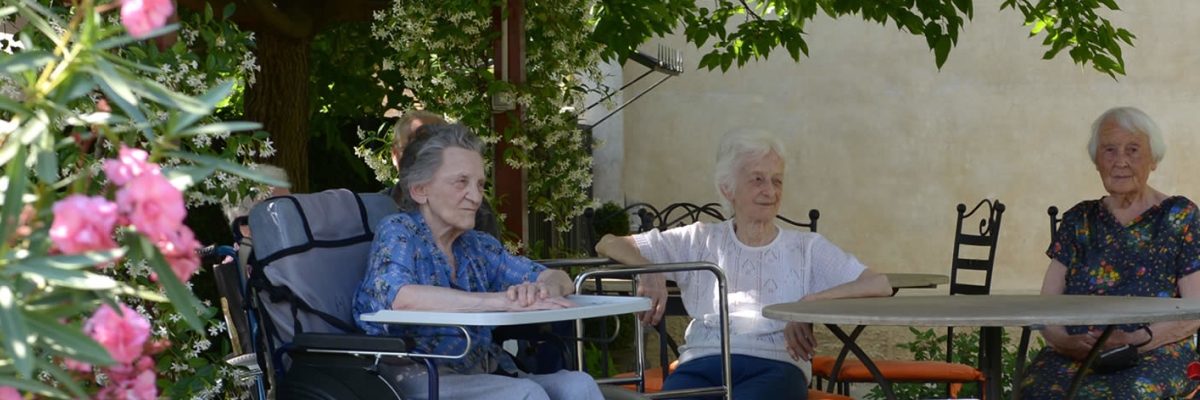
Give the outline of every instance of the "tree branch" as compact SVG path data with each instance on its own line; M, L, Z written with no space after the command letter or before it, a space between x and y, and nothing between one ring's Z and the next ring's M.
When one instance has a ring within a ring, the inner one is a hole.
M759 21L763 21L763 19L756 13L754 11L748 4L745 0L739 0L744 7L747 13L752 16L757 20Z

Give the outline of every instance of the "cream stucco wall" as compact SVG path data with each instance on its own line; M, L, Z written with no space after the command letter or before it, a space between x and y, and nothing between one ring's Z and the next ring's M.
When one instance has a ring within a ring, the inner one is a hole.
M898 33L896 29L851 19L819 18L807 27L811 57L796 63L780 50L773 58L724 73L695 70L702 53L676 36L661 41L683 51L689 71L654 90L625 112L622 186L627 198L657 203L715 201L712 176L716 143L722 132L743 126L771 130L783 138L791 157L787 173L784 215L803 217L811 207L821 210L820 232L870 266L885 272L948 273L956 205L996 197L1006 204L994 285L997 292L1037 291L1048 260L1043 254L1049 237L1046 207L1055 204L1064 210L1080 200L1097 198L1105 194L1084 149L1092 119L1111 106L1132 105L1147 111L1164 130L1169 150L1150 183L1160 190L1200 199L1199 145L1193 132L1198 121L1200 47L1194 44L1200 33L1200 0L1122 1L1125 11L1112 15L1114 23L1137 34L1136 47L1124 51L1129 75L1116 80L1073 64L1066 56L1043 62L1041 38L1030 39L1018 12L998 12L1000 0L977 0L977 11L943 69L938 71L923 38ZM635 76L645 69L630 62L624 76Z
M592 132L593 137L600 146L593 150L593 180L592 185L593 197L601 202L613 201L620 202L623 197L621 185L621 173L624 154L623 111L610 109L605 103L584 112L579 123L593 125ZM599 87L615 91L609 101L614 107L623 103L625 94L618 90L622 85L622 70L616 62L604 62L599 66L604 78L602 82L592 82L583 77L586 87ZM588 92L584 104L591 105L601 101L604 96L595 92Z

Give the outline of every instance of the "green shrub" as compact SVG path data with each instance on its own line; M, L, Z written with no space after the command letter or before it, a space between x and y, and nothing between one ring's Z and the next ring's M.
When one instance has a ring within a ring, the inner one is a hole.
M584 357L586 372L595 378L609 377L615 375L619 372L613 360L611 353L606 354L601 351L598 345L591 343L587 343L584 348ZM602 366L602 360L607 360L607 371L603 371Z
M600 208L596 210L593 216L593 222L597 240L607 234L612 234L618 236L625 236L630 234L629 214L624 209L621 205L611 201L603 204Z

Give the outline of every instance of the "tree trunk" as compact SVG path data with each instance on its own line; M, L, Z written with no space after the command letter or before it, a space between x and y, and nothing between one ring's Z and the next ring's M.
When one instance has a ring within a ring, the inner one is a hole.
M268 28L257 31L256 56L260 69L256 75L256 82L245 90L245 113L248 120L262 122L264 130L270 133L276 152L269 162L282 168L288 173L293 193L307 193L309 185L308 161L309 123L309 87L311 37L297 39L286 36L272 29Z

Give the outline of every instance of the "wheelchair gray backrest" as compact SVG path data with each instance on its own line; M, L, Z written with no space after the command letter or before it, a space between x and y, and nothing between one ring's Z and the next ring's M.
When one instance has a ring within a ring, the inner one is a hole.
M248 218L257 264L252 267L260 270L274 288L259 292L261 308L277 331L278 338L283 343L291 342L297 328L307 332L350 333L341 327L355 327L352 314L353 296L363 278L375 229L383 218L398 211L391 197L378 193L356 194L344 189L337 189L317 193L286 196L269 199L253 207ZM333 323L322 318L320 312L346 325ZM316 311L310 313L304 305Z

